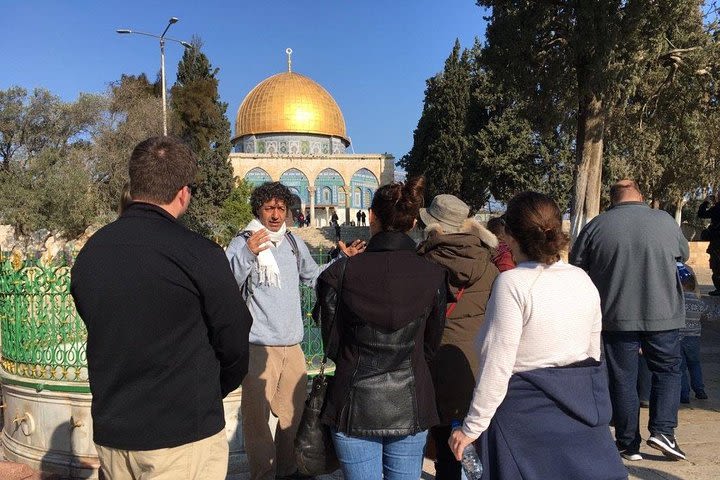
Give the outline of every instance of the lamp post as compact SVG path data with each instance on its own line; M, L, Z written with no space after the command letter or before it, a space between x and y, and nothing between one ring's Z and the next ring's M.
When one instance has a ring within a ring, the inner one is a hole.
M181 44L184 48L192 48L191 44L187 42L167 37L165 35L172 24L177 23L179 19L176 17L171 17L162 34L158 36L158 35L127 29L118 29L115 31L119 34L135 34L147 36L159 39L161 58L161 72L162 94L163 122L163 134L167 137L167 116L166 93L165 66L165 41L168 40Z

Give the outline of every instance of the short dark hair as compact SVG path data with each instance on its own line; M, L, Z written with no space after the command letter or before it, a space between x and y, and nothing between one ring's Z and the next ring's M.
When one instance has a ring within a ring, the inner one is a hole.
M518 194L508 202L507 210L504 216L505 229L517 242L523 253L531 260L550 265L560 259L560 253L569 243L568 237L562 230L562 217L558 206L554 200L541 193L528 191Z
M409 179L405 183L395 182L382 186L374 194L370 208L381 225L383 231L394 231L407 232L412 228L424 201L425 178L421 176Z
M253 213L256 217L259 217L259 212L262 205L274 199L284 202L285 205L289 210L293 201L293 195L289 188L279 182L267 182L254 189L252 193L251 192L250 202Z
M194 182L198 169L196 156L185 143L179 138L171 136L150 137L136 146L131 155L129 163L130 195L135 200L143 200L159 204L169 204L181 188Z

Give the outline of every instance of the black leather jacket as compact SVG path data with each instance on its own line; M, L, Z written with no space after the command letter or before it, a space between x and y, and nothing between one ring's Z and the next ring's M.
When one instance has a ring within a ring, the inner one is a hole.
M442 268L416 255L414 242L406 235L398 232L382 232L372 238L365 253L334 264L322 273L318 281L318 301L314 314L316 321L322 325L323 338L329 354L336 364L335 378L328 391L322 421L352 436L402 436L416 433L438 423L434 391L428 364L438 347L442 334L447 300L446 273ZM338 303L338 290L342 299ZM335 329L331 326L335 317Z

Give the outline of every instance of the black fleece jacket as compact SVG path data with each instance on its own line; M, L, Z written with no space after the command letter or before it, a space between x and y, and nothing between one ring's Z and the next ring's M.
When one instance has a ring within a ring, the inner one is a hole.
M222 398L240 385L248 367L248 337L252 319L238 289L223 251L218 245L187 229L160 207L143 203L132 203L118 220L106 226L93 235L79 254L72 270L71 290L78 312L88 329L87 351L95 444L125 450L149 450L173 447L206 438L219 432L225 426Z

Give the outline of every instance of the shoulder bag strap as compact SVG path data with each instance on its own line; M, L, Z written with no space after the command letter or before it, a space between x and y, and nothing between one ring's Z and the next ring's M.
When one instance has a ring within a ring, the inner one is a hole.
M286 232L286 236L291 246L291 249L296 258L297 267L298 273L300 273L301 263L300 253L297 242L292 233L288 229Z
M457 301L449 305L446 310L446 317L450 316L456 307L458 302L459 302L465 290L465 286L464 288L459 289L456 297Z

